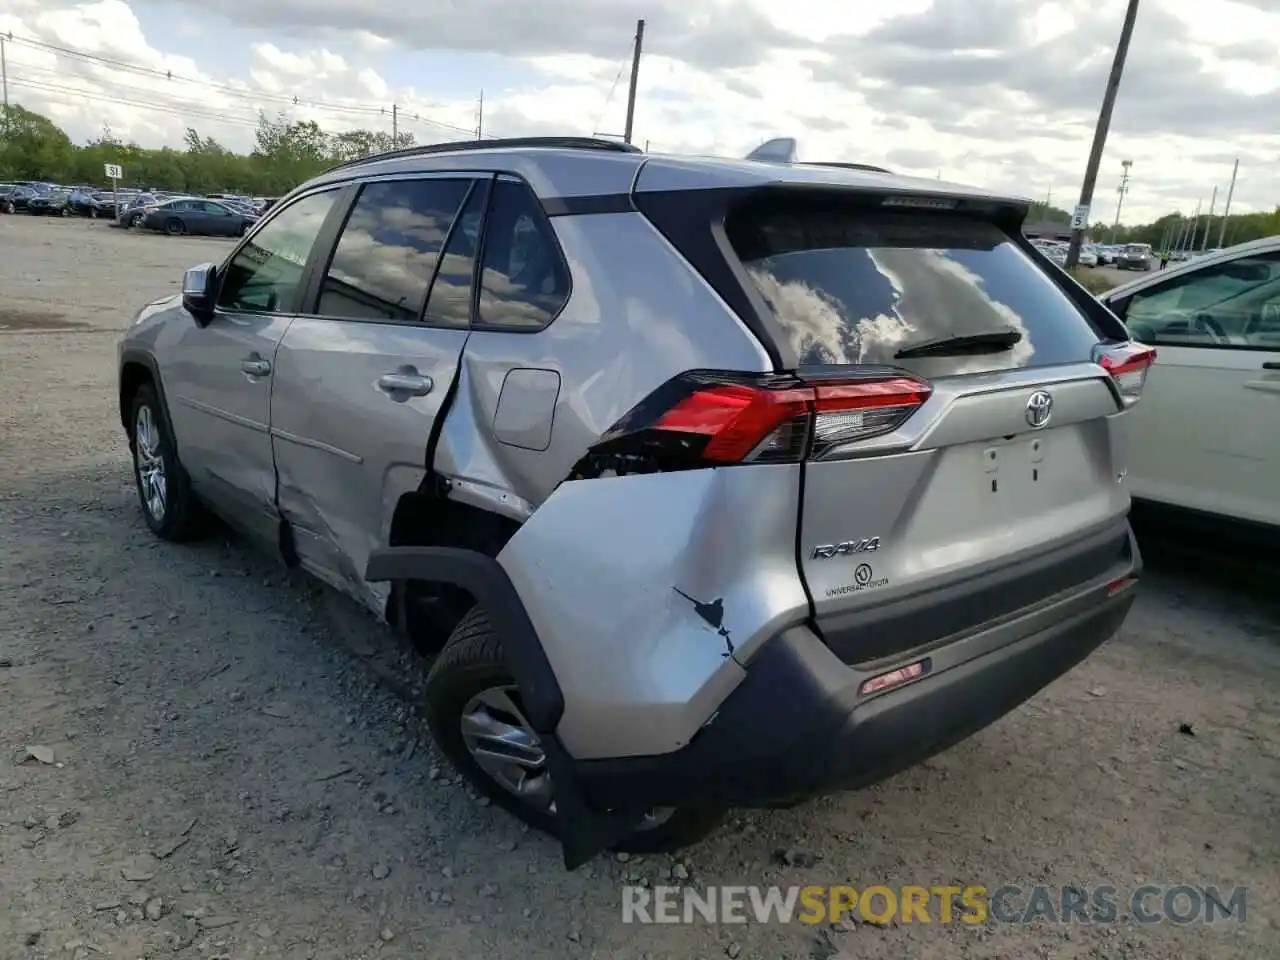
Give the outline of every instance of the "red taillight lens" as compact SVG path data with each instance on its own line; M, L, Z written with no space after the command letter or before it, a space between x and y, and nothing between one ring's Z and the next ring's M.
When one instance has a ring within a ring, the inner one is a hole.
M660 460L658 469L753 462L795 462L807 456L820 456L836 447L890 432L903 423L930 395L929 384L910 377L891 375L881 377L808 383L792 378L761 377L697 372L668 383L624 418L593 448L593 452Z
M1134 342L1129 342L1122 345L1099 348L1097 362L1110 374L1127 406L1137 402L1141 395L1149 371L1156 358L1156 349Z

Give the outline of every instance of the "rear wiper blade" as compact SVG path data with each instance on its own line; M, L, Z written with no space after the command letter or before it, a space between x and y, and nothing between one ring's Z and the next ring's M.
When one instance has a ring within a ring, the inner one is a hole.
M926 341L902 348L894 354L895 359L904 359L933 356L951 356L985 354L1009 349L1022 340L1023 334L1018 330L1012 327L971 334L958 334Z

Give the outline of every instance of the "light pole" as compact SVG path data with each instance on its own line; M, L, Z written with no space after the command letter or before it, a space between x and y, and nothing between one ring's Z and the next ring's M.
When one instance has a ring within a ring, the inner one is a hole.
M1123 173L1117 190L1118 196L1115 218L1111 235L1111 244L1115 244L1124 198L1127 191L1130 178L1130 171L1134 161L1126 159L1122 161Z
M1070 269L1078 264L1079 252L1088 223L1088 217L1100 164L1128 49L1137 15L1139 0L1129 0L1120 38L1115 53L1096 127L1094 137L1077 208L1073 216L1071 239L1064 265Z

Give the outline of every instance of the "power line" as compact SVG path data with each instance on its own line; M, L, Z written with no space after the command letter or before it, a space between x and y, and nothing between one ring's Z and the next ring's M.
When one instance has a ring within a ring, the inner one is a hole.
M18 86L42 92L68 96L81 97L93 101L110 103L163 113L186 119L193 119L252 127L257 127L258 120L220 113L204 113L192 110L166 106L113 96L94 91L90 91L16 78L9 79L9 86Z
M390 111L386 106L356 103L339 103L303 98L293 95L254 90L246 87L209 80L186 77L169 70L156 68L87 51L23 37L9 36L10 42L89 64L94 67L196 86L259 105L264 103L279 107L325 110L368 118L377 117L386 118ZM409 113L401 111L400 116L439 129L470 136L473 131L468 128L424 116L420 111ZM158 90L134 90L153 96ZM23 69L42 69L29 66Z

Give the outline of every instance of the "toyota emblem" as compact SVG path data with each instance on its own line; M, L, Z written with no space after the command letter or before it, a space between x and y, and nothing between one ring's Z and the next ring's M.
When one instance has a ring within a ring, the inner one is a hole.
M1047 425L1051 416L1053 400L1050 394L1045 391L1035 391L1027 400L1025 411L1025 417L1028 424L1034 429L1040 429Z

